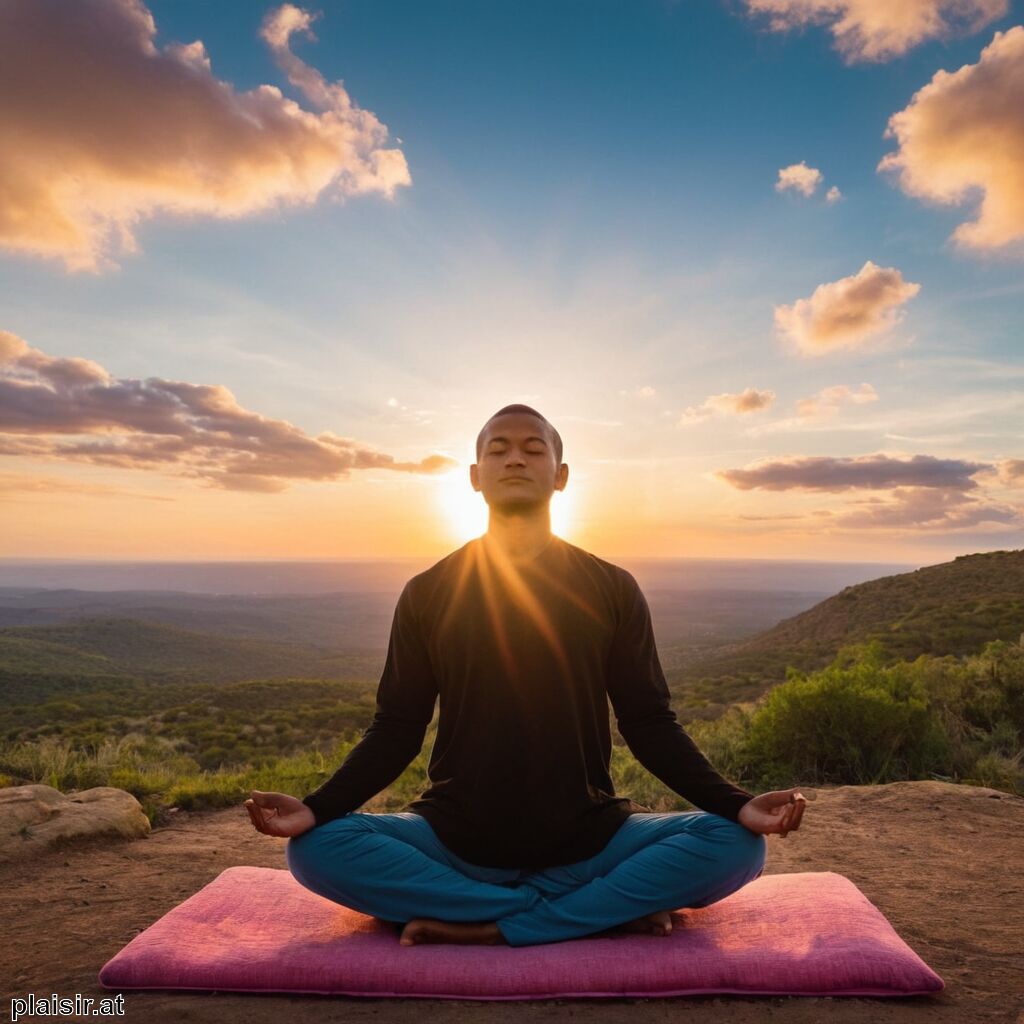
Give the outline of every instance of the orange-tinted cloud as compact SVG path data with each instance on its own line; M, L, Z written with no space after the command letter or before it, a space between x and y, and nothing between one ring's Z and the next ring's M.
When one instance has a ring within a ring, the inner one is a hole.
M160 469L233 490L280 491L292 480L332 480L348 476L352 470L375 468L414 473L437 473L457 465L454 459L435 454L416 462L401 462L354 440L326 432L313 438L286 421L266 418L241 407L227 387L150 378L143 380L112 377L103 367L89 360L53 357L31 347L16 335L0 330L0 455L69 459L120 468Z
M801 352L807 355L819 355L842 348L857 348L895 326L901 319L900 307L919 292L921 285L904 281L898 268L881 268L868 259L857 274L818 286L809 298L798 300L791 305L776 306L774 313L775 326L780 332L795 342Z
M784 31L811 25L828 25L838 50L848 63L891 59L930 39L949 37L960 32L973 33L1005 14L1008 9L1008 0L745 0L750 13L768 15L770 29Z
M1015 524L1021 520L1021 509L1002 503L988 501L953 488L918 487L914 488L897 488L885 497L863 499L855 503L856 507L843 511L832 518L830 523L841 528L928 529L954 530L978 526L983 523Z
M806 197L810 197L821 183L824 175L818 169L809 167L803 160L799 164L793 164L779 170L775 188L778 191L790 190L799 192Z
M750 387L739 393L724 393L708 396L700 406L687 408L678 419L677 426L686 426L715 415L744 415L769 408L774 401L775 393L770 390L763 390Z
M268 14L262 34L291 82L319 112L304 108L270 84L242 92L215 76L202 41L156 47L154 17L140 0L33 0L0 4L0 153L0 245L10 250L63 260L69 270L98 270L113 265L115 254L137 252L136 224L156 214L234 218L279 205L311 204L324 192L338 197L373 192L388 196L411 180L402 151L385 147L388 131L375 115L356 106L340 83L330 83L289 51L289 38L294 31L308 32L310 17L290 3Z
M999 478L1005 484L1012 487L1024 486L1024 459L1005 459L1000 462L998 466Z
M964 248L989 251L1024 239L1024 26L996 33L976 64L969 64L952 73L939 70L912 98L908 106L890 117L885 136L895 138L900 148L882 159L877 169L897 172L900 187L909 195L943 204L958 204L982 196L976 219L959 225L951 238Z
M825 388L812 397L798 400L796 404L797 416L804 419L830 417L838 413L839 407L845 404L864 404L878 401L878 395L873 386L868 383L862 383L856 391L845 385L838 385Z
M870 383L863 383L855 390L846 385L836 385L824 388L811 397L798 399L795 404L795 415L774 421L753 426L746 430L747 436L761 436L765 434L802 430L810 426L834 420L839 416L842 407L849 405L860 405L878 401L878 394Z
M766 458L741 469L721 470L715 475L741 490L832 492L879 491L883 494L854 499L838 510L818 510L800 518L809 523L827 519L829 529L931 529L953 530L971 528L983 523L1019 524L1023 509L989 499L981 490L974 476L992 473L993 465L921 455L901 459L881 453L864 456ZM747 515L738 517L745 520L793 519L787 515L773 516Z
M743 468L718 471L715 475L740 490L759 489L773 491L803 490L837 492L854 489L885 489L897 487L914 487L971 490L978 486L972 477L979 472L991 469L988 464L956 459L942 459L926 455L900 458L879 453L853 457L801 456L763 459Z
M20 495L48 495L57 494L84 495L92 497L124 497L163 502L172 502L176 500L172 497L128 491L102 484L94 484L52 477L42 477L17 474L0 473L0 493L7 498Z

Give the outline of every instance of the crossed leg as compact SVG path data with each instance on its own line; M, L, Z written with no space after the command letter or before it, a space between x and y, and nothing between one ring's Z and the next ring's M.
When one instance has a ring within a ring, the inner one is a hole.
M722 817L698 811L631 815L601 852L589 860L525 875L525 881L552 895L522 911L497 919L495 923L508 944L515 946L562 940L600 931L612 925L667 908L702 907L721 900L761 874L765 865L766 845L764 837Z
M544 943L598 932L626 923L665 919L666 909L706 905L725 897L758 875L764 867L765 839L723 818L701 812L631 815L601 852L588 860L535 872L471 865L446 850L423 817L404 811L398 814L350 814L289 840L286 853L289 869L302 885L334 901L388 921L407 922L402 940L507 943L511 946Z

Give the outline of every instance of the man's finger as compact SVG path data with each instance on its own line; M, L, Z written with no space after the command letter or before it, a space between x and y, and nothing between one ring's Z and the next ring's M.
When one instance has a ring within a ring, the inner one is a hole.
M246 810L254 827L259 831L259 823L257 819L257 813L255 806L251 800L247 800L245 803Z
M792 804L785 809L785 810L780 820L778 828L778 833L781 838L785 838L789 830L788 823L790 821L792 814Z
M795 804L788 809L783 823L784 831L784 835L793 830L797 811L797 805Z
M794 797L792 805L788 808L783 820L783 835L798 828L806 805L806 801L802 794L797 793Z
M802 800L796 791L792 791L790 798L790 803L786 807L780 825L780 833L783 837L796 826L798 822L800 809L802 808Z
M806 806L806 800L800 796L795 802L794 809L794 818L791 827L791 831L799 828Z
M257 831L266 834L265 822L261 811L258 805L251 801L247 801L246 806L253 824Z

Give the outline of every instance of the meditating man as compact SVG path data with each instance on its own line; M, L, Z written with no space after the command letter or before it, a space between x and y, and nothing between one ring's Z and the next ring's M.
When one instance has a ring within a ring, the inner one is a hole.
M522 404L502 408L482 427L469 480L489 505L488 530L407 582L397 603L373 721L335 774L304 799L256 790L245 803L257 831L287 838L288 868L302 885L332 901L398 925L401 945L434 942L528 945L564 940L613 929L668 935L674 909L705 906L724 898L762 873L766 835L798 829L806 802L796 789L753 795L719 775L676 720L656 650L648 604L631 573L551 534L550 500L569 478L559 434L541 414ZM610 772L609 698L622 736L639 763L701 811L656 813L614 793ZM398 813L362 813L356 809L393 782L419 753L438 698L441 706L425 791Z

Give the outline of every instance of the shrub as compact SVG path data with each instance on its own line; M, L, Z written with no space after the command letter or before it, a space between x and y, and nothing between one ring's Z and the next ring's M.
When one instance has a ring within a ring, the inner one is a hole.
M763 782L770 785L791 785L798 782L852 784L867 784L927 776L947 761L949 743L929 703L927 691L908 662L884 666L882 646L875 643L852 649L845 649L828 668L808 676L791 671L789 680L771 691L751 715L749 729L741 745L742 755Z

